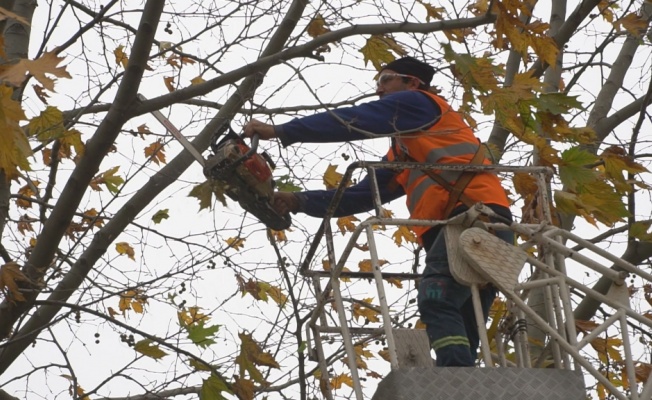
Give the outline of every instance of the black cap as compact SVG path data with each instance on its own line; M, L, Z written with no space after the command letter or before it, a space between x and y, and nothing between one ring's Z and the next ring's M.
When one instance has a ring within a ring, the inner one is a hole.
M393 61L385 65L381 70L389 69L398 73L408 75L415 76L425 83L425 85L429 87L435 71L433 67L412 57L408 56Z

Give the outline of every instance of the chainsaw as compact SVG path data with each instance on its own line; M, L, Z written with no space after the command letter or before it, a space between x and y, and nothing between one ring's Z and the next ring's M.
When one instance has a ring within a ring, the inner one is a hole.
M202 166L204 174L211 181L220 183L228 197L239 203L242 208L252 214L268 227L275 230L283 230L289 228L291 224L291 215L281 215L274 210L272 203L275 183L272 178L272 170L276 167L267 153L257 154L259 138L256 134L251 140L251 147L247 146L242 136L238 135L230 128L228 133L223 139L216 143L217 136L214 137L211 147L213 154L205 160L199 152L160 111L152 111L153 115L183 146ZM142 101L147 99L139 93L138 98Z
M229 132L217 143L213 143L211 147L214 154L208 157L204 166L204 174L211 180L219 182L223 185L226 195L240 204L242 208L251 213L267 226L275 230L281 230L289 228L291 224L291 218L289 214L282 216L275 211L272 204L275 183L272 178L272 170L276 167L267 153L257 154L259 138L256 134L251 139L251 147L247 146L242 136L236 134L230 127Z

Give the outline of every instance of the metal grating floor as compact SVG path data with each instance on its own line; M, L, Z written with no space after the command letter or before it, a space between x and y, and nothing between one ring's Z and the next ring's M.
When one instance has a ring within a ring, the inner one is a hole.
M391 372L380 383L372 400L530 400L583 400L587 399L583 377L580 371L552 369L449 367L432 368L400 368Z

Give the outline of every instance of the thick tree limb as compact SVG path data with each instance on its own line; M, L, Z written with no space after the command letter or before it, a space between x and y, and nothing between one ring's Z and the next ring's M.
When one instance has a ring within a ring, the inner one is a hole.
M65 302L76 289L80 286L84 279L112 242L137 215L143 209L164 189L175 181L195 160L188 152L183 152L172 160L145 184L115 215L107 224L96 233L87 249L63 278L47 301L52 302ZM24 349L56 315L62 307L53 303L39 308L17 333L12 336L12 342L0 354L0 374L5 371ZM260 76L267 71L263 70L244 80L239 89L225 104L213 119L192 142L200 151L208 147L215 132L219 132L252 94L261 82ZM296 0L293 4L263 53L262 58L281 50L300 18L307 3L305 0ZM151 0L147 4L143 16L143 21L159 17L162 10L162 4L157 4L156 12L147 10ZM0 328L9 329L19 315L10 315L11 319L4 317L0 307ZM149 52L136 47L137 41L134 45L134 53L141 52L138 62L144 66ZM133 115L123 111L120 127ZM138 78L130 93L134 96L141 78ZM130 71L129 68L121 85L124 85ZM149 42L146 49L151 47L151 39L148 35ZM111 136L111 144L116 137ZM103 128L98 128L98 135ZM84 187L88 186L89 178ZM110 111L105 121L109 119ZM70 220L63 226L65 228ZM91 177L95 174L96 167ZM63 201L63 195L59 202Z
M351 36L380 34L397 32L416 33L430 33L443 30L468 28L487 24L495 21L495 16L490 15L480 17L425 23L407 23L360 25L355 25L321 35L302 45L294 46L285 50L271 53L266 53L256 61L235 70L226 73L203 83L180 89L165 95L150 99L142 104L135 112L138 115L143 114L200 96L205 95L211 91L229 84L233 84L243 78L267 70L273 66L283 63L290 59L312 57L315 50L322 46Z
M100 164L110 149L124 124L131 116L130 111L139 86L164 4L164 0L148 0L146 4L124 78L119 87L112 106L93 137L87 143L86 150L65 186L58 201L38 238L37 243L22 272L34 283L39 282L49 268L61 240L91 180L98 170ZM13 341L18 337L25 340L16 341L2 349L0 353L0 374L4 372L37 335L44 324L32 323L38 320L37 312L20 332L12 336ZM6 336L20 316L30 309L39 292L39 288L35 284L32 290L25 293L26 301L14 304L6 299L0 305L0 333Z

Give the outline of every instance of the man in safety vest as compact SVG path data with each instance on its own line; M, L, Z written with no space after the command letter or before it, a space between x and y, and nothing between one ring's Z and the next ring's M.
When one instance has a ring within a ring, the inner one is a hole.
M428 91L434 74L432 67L412 57L405 57L387 64L378 75L376 92L380 99L354 106L296 119L282 125L272 125L253 120L244 127L244 134L249 137L258 134L263 141L278 137L284 147L299 142L322 143L345 142L383 136L392 137L392 145L384 159L388 160L459 164L489 164L480 151L480 144L471 129L444 99ZM426 325L431 347L435 350L437 366L471 366L475 364L479 339L472 305L470 288L456 282L450 273L443 232L439 228L413 227L420 242L427 251L423 276L419 286L418 303L421 319ZM399 171L386 169L376 171L381 201L385 203L406 195L411 218L441 220L469 209L463 202L458 202L459 196L450 201L449 191L462 176L456 171L427 171L415 169ZM510 220L509 201L497 177L489 173L476 173L462 188L456 187L468 201L484 203L501 216ZM278 213L299 212L316 217L323 217L334 194L334 190L316 190L294 193L277 192L274 198L274 205ZM370 180L366 177L357 184L347 188L334 216L346 216L374 209ZM483 311L486 317L497 291L490 285L481 289ZM495 233L504 240L511 242L514 238L510 230Z

